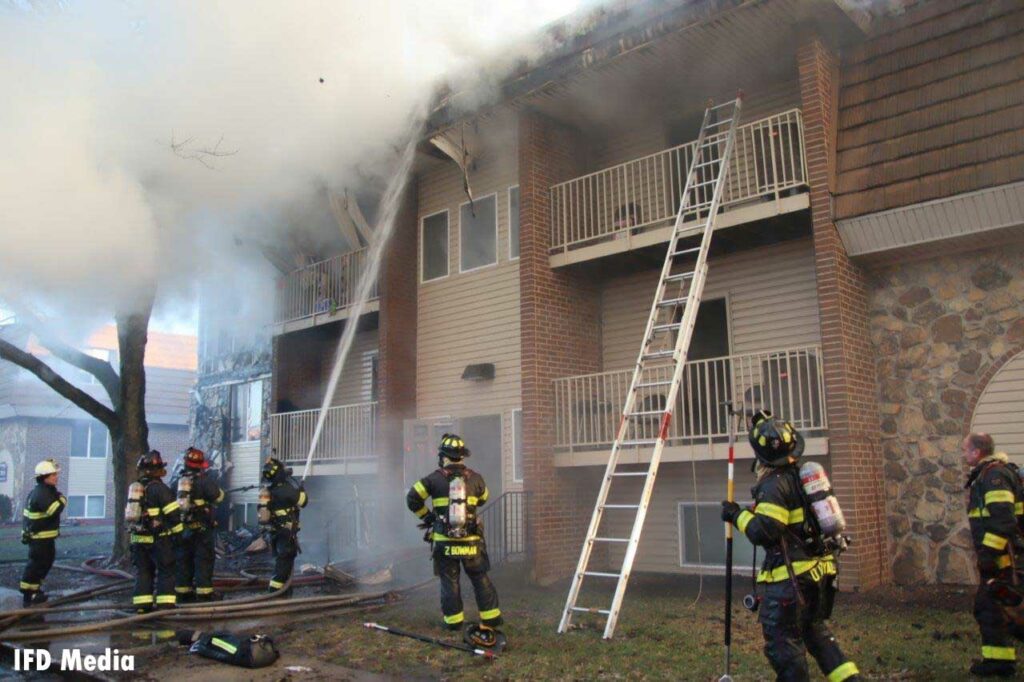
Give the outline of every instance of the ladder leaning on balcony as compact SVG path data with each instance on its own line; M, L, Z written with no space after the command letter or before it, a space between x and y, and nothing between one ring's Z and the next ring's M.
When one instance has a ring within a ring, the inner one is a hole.
M727 174L741 108L741 94L735 100L706 109L669 243L667 253L619 426L559 626L558 633L566 632L576 612L603 614L607 619L603 636L606 640L613 635L633 564L679 389L707 273L707 258L713 230ZM577 603L584 578L616 579L616 588L611 605L608 609L580 607ZM587 571L595 543L625 545L624 560L618 573ZM612 482L621 477L645 477L639 504L608 504ZM632 511L635 515L629 537L603 537L598 534L605 510L617 513ZM654 446L647 471L625 471L618 468L621 448ZM688 214L704 220L699 246L680 248L682 226ZM644 429L652 418L657 418L657 437L651 439ZM704 198L707 188L712 188L711 200L691 202L691 194ZM723 144L721 132L726 125L728 131Z

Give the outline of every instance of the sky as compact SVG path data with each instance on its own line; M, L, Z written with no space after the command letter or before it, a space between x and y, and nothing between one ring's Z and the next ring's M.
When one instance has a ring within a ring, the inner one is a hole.
M536 29L576 9L577 0L479 0L339 2L335 0L178 0L155 3L136 0L0 1L0 89L6 101L0 109L0 185L0 299L9 309L22 307L60 321L67 336L76 337L111 319L114 310L137 306L142 283L155 279L159 287L153 329L181 332L195 331L195 300L200 282L213 273L240 292L255 291L255 279L267 275L257 253L238 244L282 239L287 216L331 190L383 184L412 118L421 113L442 76L459 89L479 87L484 94L519 59L536 57L545 47Z

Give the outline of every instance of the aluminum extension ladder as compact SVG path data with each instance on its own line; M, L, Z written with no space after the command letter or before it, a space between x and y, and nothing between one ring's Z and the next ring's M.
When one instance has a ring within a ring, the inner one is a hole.
M706 109L681 198L666 256L618 429L558 629L559 634L567 631L575 613L593 613L608 616L603 636L607 640L613 635L634 561L660 461L668 434L707 274L707 256L728 170L743 98L740 93L735 100ZM577 603L584 577L617 580L614 597L608 609L580 607ZM595 543L625 544L624 559L619 573L587 571ZM600 537L598 533L605 510L634 511L636 515L628 538ZM644 487L638 504L608 504L612 482L620 477L644 477ZM617 469L621 448L654 446L647 471L626 471ZM691 237L700 235L700 246L679 249L684 221L688 215L703 221L702 232L684 231Z

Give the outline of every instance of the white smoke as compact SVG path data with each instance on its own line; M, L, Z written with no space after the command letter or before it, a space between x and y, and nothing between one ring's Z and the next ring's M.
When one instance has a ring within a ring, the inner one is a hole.
M296 206L321 201L323 186L339 189L386 176L411 113L427 101L442 76L458 77L457 89L498 80L501 69L538 51L531 38L540 26L574 7L575 1L525 0L365 1L180 0L173 2L66 0L57 4L11 3L0 5L0 200L0 300L34 304L64 314L103 319L131 304L141 282L155 275L164 301L191 301L197 277L213 269L225 273L254 257L252 249L239 249L237 236L273 239L292 226L283 217Z

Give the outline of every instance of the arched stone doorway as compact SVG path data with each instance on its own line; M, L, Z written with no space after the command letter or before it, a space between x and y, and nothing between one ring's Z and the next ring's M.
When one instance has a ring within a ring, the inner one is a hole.
M1015 463L1024 466L1024 351L1020 351L1011 357L995 371L979 395L971 417L970 430L989 433L994 439L997 451L1006 452Z

